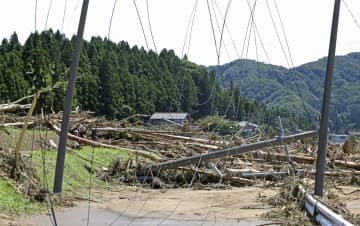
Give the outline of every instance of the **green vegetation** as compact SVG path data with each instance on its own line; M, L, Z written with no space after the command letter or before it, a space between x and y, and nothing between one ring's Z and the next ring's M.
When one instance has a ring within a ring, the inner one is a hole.
M297 80L294 77L290 70L283 67L267 64L265 64L250 60L239 60L223 65L209 68L217 71L219 82L225 87L238 86L243 96L257 102L294 112L298 115L305 116L304 109L299 96L296 84L296 80L306 105L313 119L317 118L321 109L323 91L324 79L326 72L326 57L317 61L302 65L293 69L296 75ZM344 56L336 56L335 65L330 116L331 120L330 125L332 131L342 132L353 129L360 129L360 58L360 53L351 53Z
M83 148L67 152L65 164L63 188L63 197L72 198L76 197L81 198L86 198L88 194L88 188L90 176L90 161L84 160L85 159L91 160L93 147L83 147ZM39 145L40 137L47 137L57 141L58 137L54 132L41 130L27 130L25 138L27 143L23 147L25 151L32 151L31 144L32 137L34 134L34 148L32 154L31 160L35 167L37 176L40 178L40 184L46 189L46 182L50 191L52 191L54 178L56 159L56 151L46 150L41 151ZM17 193L11 185L1 178L0 179L0 212L7 214L33 214L46 210L45 204L32 201L25 198L23 194ZM111 185L96 178L96 174L101 167L108 167L114 160L119 159L120 161L135 157L133 154L125 150L98 148L94 148L94 155L93 174L91 174L93 188L106 188ZM21 129L7 129L8 133L2 133L1 138L3 144L11 145L13 140L16 141Z
M94 36L89 42L85 41L82 50L76 86L76 94L74 100L74 107L78 106L82 110L89 110L112 119L119 119L135 113L151 114L156 111L161 112L178 111L189 112L195 120L210 115L224 115L229 119L240 121L249 119L260 124L268 109L260 105L264 104L285 112L290 119L288 112L294 112L296 116L303 118L292 122L305 129L298 123L306 117L298 92L298 87L313 120L317 118L321 105L326 64L326 58L300 66L290 70L283 67L260 63L250 60L238 60L221 66L206 68L177 57L173 51L164 49L158 53L135 46L131 47L125 42L114 43L109 40ZM66 87L58 84L66 84L76 37L69 39L59 32L48 30L41 33L32 33L22 46L15 32L10 38L2 40L0 47L0 103L5 103L33 93L37 90L52 87L50 91L43 93L38 103L38 109L43 108L45 112L61 111ZM331 129L340 132L352 129L360 129L360 88L360 53L352 53L345 56L336 57L331 108ZM296 80L293 76L292 70L296 73Z
M220 116L208 116L198 120L198 124L203 128L208 130L209 131L217 130L220 131L224 131L235 132L239 130L240 128L238 122L229 120L224 118Z
M90 162L83 159L91 159L93 148L91 147L85 147L67 153L66 157L64 174L63 189L63 197L68 198L87 198L88 194L88 188L90 177ZM7 214L34 214L46 210L46 207L44 203L35 202L25 198L24 195L16 192L13 187L4 180L0 178L0 212ZM91 174L93 188L107 188L110 184L96 178L96 172L98 172L101 167L106 167L116 159L125 160L129 158L134 158L133 154L123 150L119 150L100 148L94 148L94 157L93 174ZM50 191L52 191L55 171L56 157L56 152L47 150L45 151L35 151L32 155L32 160L36 168L36 172L40 179L43 187L46 188L46 182ZM45 162L45 168L43 168L44 164Z
M164 49L158 53L147 51L136 46L131 47L125 42L114 43L109 40L94 36L89 42L85 41L81 53L73 107L78 107L82 110L94 111L98 115L104 115L110 119L119 119L136 113L149 114L156 112L189 112L194 120L210 115L224 115L227 119L239 121L244 120L251 120L259 124L263 123L265 115L272 116L265 107L241 96L243 92L242 87L234 83L229 84L229 88L221 88L216 79L215 71L208 71L205 67L189 62L186 58L182 59L178 58L173 51ZM0 103L5 103L33 93L39 89L47 89L47 92L42 93L37 105L37 112L41 108L46 112L58 111L62 110L64 97L70 64L75 41L75 36L70 40L58 31L51 30L31 34L22 46L19 42L15 32L9 40L4 39L0 46ZM276 117L268 121L275 121Z
M172 50L163 49L159 54L136 46L131 47L125 42L114 43L109 40L94 36L89 42L85 40L81 53L74 102L74 107L78 106L82 110L90 110L99 115L104 115L111 119L119 119L135 113L150 114L154 112L183 111L191 113L193 117L199 117L220 111L222 99L227 98L224 92L215 81L215 74L207 71L205 67L198 66L184 59L179 59ZM0 46L0 103L5 103L33 93L39 89L46 89L50 91L42 93L38 102L37 109L43 108L45 112L57 111L62 110L66 84L75 42L75 36L70 40L58 31L49 30L41 33L32 33L22 46L19 42L16 33L12 34L9 40L4 39Z
M92 147L84 147L78 150L74 150L67 153L65 161L65 165L63 187L63 192L66 197L79 197L83 198L87 197L90 177L90 162L93 149ZM92 187L105 188L110 184L96 178L96 172L102 167L108 167L115 159L126 160L129 158L134 158L133 154L123 150L99 148L94 148L94 159L92 179ZM55 172L56 159L57 153L53 151L37 151L32 154L32 159L36 167L36 170L42 184L46 187L47 182L50 191L52 191ZM83 159L88 159L88 161Z
M14 188L1 178L0 179L0 212L7 214L22 214L39 213L39 212L44 210L45 207L42 204L30 201L30 200L25 198L22 194L15 192Z
M41 149L40 142L40 140L44 139L48 140L51 139L57 143L58 143L58 135L53 131L41 129L28 129L25 133L20 151L28 151L37 150ZM0 135L1 143L2 145L15 148L17 142L20 134L21 133L21 129L17 128L6 128L6 132L4 131L0 131Z

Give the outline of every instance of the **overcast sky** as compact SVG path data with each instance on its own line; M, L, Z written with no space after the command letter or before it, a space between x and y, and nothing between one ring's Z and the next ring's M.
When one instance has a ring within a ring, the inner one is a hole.
M292 66L290 60L285 58L273 25L266 2L266 0L258 0L255 8L254 19L258 33L251 32L250 41L245 42L249 47L243 48L245 36L250 15L250 11L246 0L233 0L230 5L226 22L228 29L224 29L223 40L220 56L220 64L227 63L240 57L254 59L264 62L286 66ZM293 61L295 66L327 56L329 41L332 15L334 0L275 0L282 19ZM196 0L148 0L151 25L156 46L159 52L162 48L174 49L177 55L181 56L187 28L192 10ZM195 16L190 46L186 52L190 61L205 65L217 65L217 57L207 4L207 0L198 0L197 9ZM16 31L22 44L35 27L35 0L1 0L0 15L0 38L8 38L12 32ZM118 0L115 10L110 35L110 39L115 42L122 40L128 41L130 45L146 46L141 28L134 5L133 0ZM89 40L91 36L107 37L114 0L90 0L89 8L85 32L85 39ZM353 52L360 51L360 28L354 21L344 4L342 4L340 18L337 51L338 56ZM63 31L68 37L76 33L82 2L81 0L67 0ZM47 28L57 29L61 30L66 0L53 0L48 20ZM220 34L219 29L223 25L222 19L227 7L228 0L208 0L213 3L212 17L217 43L219 47ZM37 21L36 27L40 31L45 29L46 18L51 0L38 0ZM136 0L148 42L149 48L154 49L152 42L146 8L146 0ZM274 2L274 0L268 0L268 4L272 13L285 52L287 53L286 43ZM360 22L360 0L345 0L356 19ZM216 7L215 2L219 5L219 11ZM264 48L260 45L261 38ZM250 0L251 5L256 1ZM218 19L219 28L216 23Z

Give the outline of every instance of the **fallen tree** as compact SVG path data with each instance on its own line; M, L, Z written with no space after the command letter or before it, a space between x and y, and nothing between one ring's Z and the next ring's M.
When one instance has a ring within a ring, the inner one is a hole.
M163 159L159 156L152 153L147 152L139 150L135 150L127 148L124 148L112 145L106 144L80 137L76 136L72 134L68 133L68 138L72 140L74 140L82 144L88 145L96 147L102 147L106 148L115 149L125 150L133 153L137 155L145 157L155 161L159 161ZM59 134L61 131L61 129L53 123L51 122L49 122L50 127L57 133Z
M356 162L341 160L332 160L332 161L335 165L336 166L341 166L347 168L352 168L358 170L360 170L360 163ZM295 162L302 163L313 164L316 159L314 157L308 156L290 155L291 159ZM269 154L265 152L262 153L266 156L267 155L269 156L264 158L267 158L267 160L271 159L276 160L286 161L287 160L287 156L284 154L277 153L273 153Z
M11 103L9 104L4 104L0 105L0 112L13 112L17 110L22 110L29 109L31 106L31 104L24 104L26 105L16 104Z

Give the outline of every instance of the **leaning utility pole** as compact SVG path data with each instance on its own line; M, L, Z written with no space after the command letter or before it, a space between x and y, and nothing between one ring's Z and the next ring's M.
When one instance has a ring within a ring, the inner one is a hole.
M319 139L316 164L315 190L315 195L323 196L323 190L324 178L326 150L327 146L328 138L329 111L330 103L332 82L334 62L336 47L337 34L339 18L340 4L341 0L335 0L331 33L327 63L327 68L325 81L323 98L322 111L320 125Z
M75 85L77 69L79 62L81 48L83 40L83 36L86 19L89 0L83 0L83 3L80 18L77 35L75 50L72 61L69 78L67 91L65 100L64 105L64 110L62 120L61 130L59 144L56 166L54 185L54 190L53 188L54 193L58 193L62 191L62 187L64 167L65 156L67 141L67 137L69 121L72 106L72 102Z

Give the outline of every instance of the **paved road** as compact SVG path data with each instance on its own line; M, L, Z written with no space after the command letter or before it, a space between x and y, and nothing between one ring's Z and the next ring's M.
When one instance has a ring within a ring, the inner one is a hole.
M197 220L175 219L149 218L140 218L125 216L121 216L121 214L110 211L110 210L98 208L90 208L90 221L89 225L94 226L103 226L108 225L121 226L125 225L142 226L158 225L169 226L169 225L176 226L189 225L193 226L202 225L206 226L213 225L221 225L228 226L232 225L249 226L270 223L259 219L244 219L229 221L231 220L211 221ZM57 221L59 226L76 226L87 225L87 211L88 211L86 206L80 206L78 207L70 208L64 211L56 212ZM22 220L25 225L50 226L52 225L49 215L42 215Z

